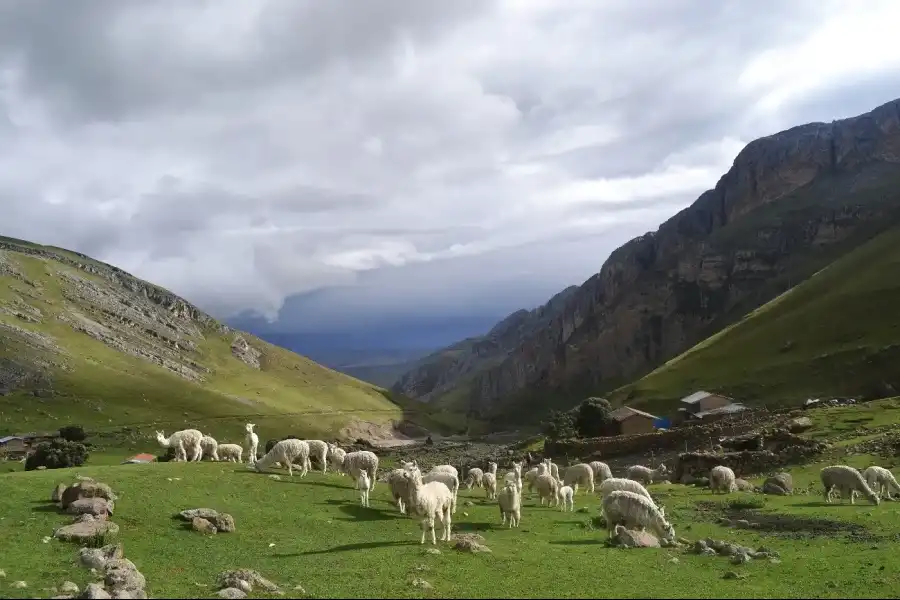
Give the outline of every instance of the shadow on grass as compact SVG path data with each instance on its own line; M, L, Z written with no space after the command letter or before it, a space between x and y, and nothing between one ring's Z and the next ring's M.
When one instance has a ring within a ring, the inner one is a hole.
M554 541L548 542L552 545L565 545L563 546L587 545L608 546L607 539L585 539L583 540L576 540Z
M275 558L291 558L301 556L317 555L376 548L396 546L408 546L416 543L409 541L383 541L379 542L368 542L340 545L328 549L286 554L278 554L272 556Z
M44 503L33 507L32 510L34 512L52 512L62 514L67 514L64 510L54 503Z
M833 503L828 503L823 500L816 501L812 501L792 504L790 506L798 507L817 508L842 507L850 507L854 508L865 507L874 507L875 505L870 504L867 502L852 504L849 503L849 501L842 503L837 502Z
M493 529L493 524L486 522L464 522L452 521L452 532L473 532L488 531ZM499 519L497 524L499 527Z
M360 521L375 521L392 520L398 517L400 513L393 513L380 509L371 507L365 507L358 503L341 503L331 500L328 504L339 504L338 509L350 517L345 520Z

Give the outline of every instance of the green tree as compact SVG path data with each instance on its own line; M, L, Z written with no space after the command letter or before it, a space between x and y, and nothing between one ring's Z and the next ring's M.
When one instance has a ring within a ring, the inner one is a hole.
M595 437L613 435L613 420L611 416L612 408L608 400L597 397L591 397L584 400L575 410L574 427L580 437Z

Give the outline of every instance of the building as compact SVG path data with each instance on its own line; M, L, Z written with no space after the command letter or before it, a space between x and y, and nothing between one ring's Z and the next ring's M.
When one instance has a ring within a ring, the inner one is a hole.
M679 401L680 406L677 413L673 419L676 423L680 423L690 420L694 420L698 414L721 408L729 405L733 403L732 399L723 395L702 391L698 391L683 398Z
M717 408L692 414L691 421L696 421L709 422L734 415L748 410L748 407L741 403L733 403Z
M659 418L651 414L626 406L624 406L612 411L609 416L615 421L616 435L626 435L642 433L650 433L656 430L654 424Z
M27 438L20 436L5 436L0 439L0 456L8 458L19 458L25 455L29 450L31 446Z
M125 460L122 464L144 464L156 461L157 456L147 453L140 453Z

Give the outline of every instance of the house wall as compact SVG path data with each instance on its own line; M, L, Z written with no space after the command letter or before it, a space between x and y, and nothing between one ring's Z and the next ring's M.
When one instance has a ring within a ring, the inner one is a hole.
M619 427L620 435L626 435L642 433L649 433L655 430L652 419L638 415L634 415L619 422Z

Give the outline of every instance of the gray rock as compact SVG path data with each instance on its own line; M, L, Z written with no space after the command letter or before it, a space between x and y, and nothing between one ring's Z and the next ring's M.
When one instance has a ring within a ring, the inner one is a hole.
M81 498L91 498L98 497L113 501L117 499L112 489L106 484L94 481L80 481L68 487L61 493L61 503L63 508L67 508L72 503Z
M67 506L66 512L77 515L84 514L89 514L95 517L103 519L114 513L114 502L101 497L93 497L91 498L81 498L74 501Z
M183 520L189 522L198 517L212 521L218 516L219 512L208 508L198 508L194 509L190 509L184 510L179 513L179 517Z
M738 478L735 481L735 485L738 491L747 492L752 492L754 489L754 485L744 479Z
M88 520L61 527L54 531L53 536L64 541L73 541L83 543L91 541L101 536L113 536L118 534L119 528L117 524L107 520L97 520L92 518Z
M739 552L734 554L731 558L731 563L737 565L746 563L750 561L750 558L747 553L743 552Z
M79 598L84 599L110 599L111 595L98 583L89 583L80 595Z
M218 591L217 596L221 598L232 599L242 599L247 597L247 593L246 593L240 589L232 587L228 587Z
M28 587L26 582L24 581L18 580L20 581L15 581L10 584L10 587L17 589L23 589Z
M59 483L54 489L51 495L51 501L55 503L60 502L62 498L63 493L67 487L64 483Z
M145 577L138 570L132 561L126 558L120 558L107 561L104 567L104 581L107 589L111 591L115 598L115 592L128 592L130 597L139 597L133 595L133 592L145 589L146 583Z
M660 543L658 539L650 533L645 531L636 531L627 529L621 525L617 525L615 529L615 534L613 540L615 544L627 548L656 548L660 547Z
M218 531L227 533L236 531L235 525L233 517L229 514L225 513L219 513L212 521Z
M123 549L121 544L112 544L99 548L81 548L79 551L79 561L82 566L89 569L103 569L109 559L110 560L123 558Z
M808 430L813 427L813 421L808 417L802 416L793 419L788 422L788 430L792 433L800 433Z
M749 529L750 527L750 523L749 521L744 519L740 519L740 520L735 521L735 526L739 528L745 529Z
M78 594L80 591L78 585L73 582L69 581L65 581L58 586L57 591L61 594L70 595L70 596Z
M200 533L207 534L215 534L217 530L216 526L208 520L204 518L198 517L194 517L192 520L192 529Z
M793 483L791 475L787 473L779 473L774 476L767 478L762 487L763 493L775 495L790 495L793 491Z
M217 577L217 588L236 587L240 589L241 581L251 584L251 591L253 587L259 587L271 593L277 593L279 590L278 586L261 576L257 571L249 569L236 569L221 572Z

